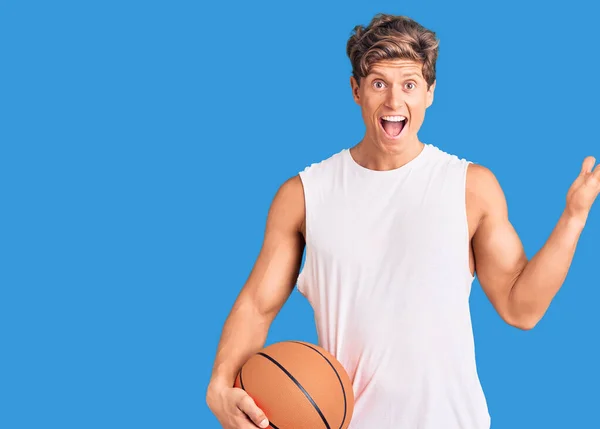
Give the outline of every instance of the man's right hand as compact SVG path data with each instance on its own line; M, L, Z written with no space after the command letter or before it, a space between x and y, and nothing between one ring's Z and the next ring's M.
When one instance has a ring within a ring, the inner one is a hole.
M247 429L266 428L270 425L263 411L258 407L254 401L244 390L237 388L223 387L225 388L211 389L209 394L207 394L207 404L224 429Z

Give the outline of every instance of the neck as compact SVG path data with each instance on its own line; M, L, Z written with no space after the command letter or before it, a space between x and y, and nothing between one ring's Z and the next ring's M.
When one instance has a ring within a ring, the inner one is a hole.
M396 169L403 166L418 156L425 145L416 138L414 140L405 143L401 143L392 147L375 144L367 139L363 139L355 146L350 149L351 154L356 163L365 168L378 171L383 171Z

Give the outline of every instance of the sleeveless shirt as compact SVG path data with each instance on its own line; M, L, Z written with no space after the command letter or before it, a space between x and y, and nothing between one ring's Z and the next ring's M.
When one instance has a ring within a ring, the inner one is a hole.
M378 171L367 169L356 162L347 148L299 173L304 189L306 216L306 251L304 264L298 278L297 288L313 308L319 344L335 356L347 371L353 384L355 406L349 429L489 429L491 420L476 368L475 351L469 304L469 297L473 278L469 266L469 235L466 212L466 171L470 162L449 154L430 144L425 144L421 152L408 163L394 170Z

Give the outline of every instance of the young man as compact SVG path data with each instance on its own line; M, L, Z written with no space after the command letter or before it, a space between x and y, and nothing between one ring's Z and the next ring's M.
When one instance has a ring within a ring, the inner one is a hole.
M435 34L404 16L376 15L366 29L358 25L346 48L353 67L352 96L361 109L366 128L365 137L355 146L311 166L282 185L271 206L261 253L225 324L207 396L208 405L225 429L267 427L267 417L244 391L232 388L236 373L246 360L264 345L270 325L296 284L315 309L319 343L337 357L352 378L356 402L350 429L489 429L490 417L477 374L468 299L475 271L487 296L504 321L520 329L532 329L541 318L564 281L590 209L600 190L600 169L591 156L585 159L580 173L567 194L564 212L544 247L528 262L519 238L508 219L506 201L498 182L489 170L446 153L436 147L419 141L417 134L434 97L438 43ZM297 278L305 245L307 258L302 273Z

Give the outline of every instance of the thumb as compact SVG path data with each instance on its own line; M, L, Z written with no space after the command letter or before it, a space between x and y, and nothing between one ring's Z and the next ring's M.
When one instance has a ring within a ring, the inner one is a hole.
M585 183L593 187L598 188L600 185L600 162L594 169L594 171L589 175L588 176Z
M248 394L243 394L240 398L237 405L242 412L247 415L250 420L257 426L261 428L266 428L269 426L269 422L263 411L258 407L254 401Z
M591 172L596 160L593 156L589 156L584 159L584 160L582 164L582 168L580 174L580 176L584 176Z

